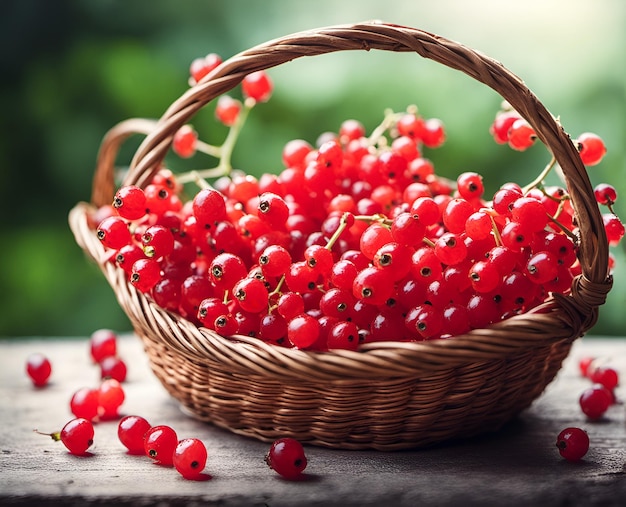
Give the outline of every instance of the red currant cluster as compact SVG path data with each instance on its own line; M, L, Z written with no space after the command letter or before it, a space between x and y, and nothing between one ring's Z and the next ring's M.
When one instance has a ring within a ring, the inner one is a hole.
M203 472L205 468L208 454L205 444L197 438L191 438L179 439L176 432L170 425L157 425L153 426L143 417L136 415L127 415L120 420L118 426L118 437L120 441L128 450L129 454L144 455L152 459L155 464L167 467L173 467L187 480L209 480L211 476Z
M94 423L119 419L117 433L119 440L128 450L129 454L146 455L159 465L175 468L186 480L207 480L212 477L204 472L208 455L205 444L197 438L179 439L175 430L169 425L152 425L144 418L138 415L121 416L119 410L126 396L121 383L126 377L126 366L122 380L104 376L99 388L81 388L74 393L70 401L70 410L75 417L66 423L61 431L50 433L34 432L51 437L55 441L61 441L72 455L83 456L88 455L88 449L93 445L95 432ZM265 457L266 464L286 479L295 480L300 479L307 462L303 447L297 440L285 438L275 441ZM105 358L118 357L117 334L105 328L93 332L89 341L91 359L100 365ZM51 371L51 363L43 354L37 353L27 357L27 372L36 387L45 387Z
M544 179L557 162L553 159L535 181L524 187L507 182L487 201L481 175L466 171L454 182L436 174L433 163L423 156L423 149L442 146L446 135L440 119L422 117L414 106L402 113L387 112L382 123L368 136L361 122L347 119L336 133L322 134L315 147L300 138L289 141L282 150L283 171L256 177L233 171L230 159L237 136L251 107L270 98L272 83L263 70L249 75L241 82L244 102L222 95L216 106L217 119L231 128L222 146L204 144L190 125L184 125L174 136L172 149L183 158L201 151L220 160L215 168L175 176L168 168L161 168L146 187L121 186L112 205L101 208L91 217L99 238L110 254L110 260L126 272L129 282L163 308L225 336L240 334L254 336L270 343L307 350L357 349L361 343L386 340L403 341L449 337L487 326L540 305L551 292L567 293L580 270L576 218L565 187L544 185ZM528 148L536 139L531 127L512 110L502 110L490 127L495 140L519 150ZM610 207L604 223L612 245L624 236L624 226L611 210L617 196L614 187L604 184L596 189L597 201ZM577 140L584 163L597 164L606 150L599 137L586 133ZM190 82L193 86L219 64L219 57L211 55L192 64ZM195 182L201 189L186 200L185 184Z

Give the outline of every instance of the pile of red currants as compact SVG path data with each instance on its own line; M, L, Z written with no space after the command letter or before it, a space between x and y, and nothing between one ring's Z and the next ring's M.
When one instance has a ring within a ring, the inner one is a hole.
M173 137L172 151L185 158L201 151L219 159L214 168L177 175L163 166L144 189L129 184L119 188L112 204L94 211L91 221L111 260L126 272L129 282L163 308L224 336L247 335L281 346L320 351L342 349L357 350L362 343L378 341L414 341L453 337L527 311L543 302L550 293L567 293L580 269L577 256L579 238L575 213L565 187L546 185L545 177L557 164L553 158L537 178L524 188L514 182L503 185L492 195L486 195L481 174L466 171L453 181L438 175L423 150L442 146L446 136L441 120L422 117L414 106L401 113L387 111L381 124L369 134L358 120L346 120L336 133L323 133L315 147L300 138L287 142L282 153L284 168L279 174L246 175L232 168L231 155L238 134L252 106L270 99L273 83L263 70L247 76L242 83L243 101L224 95L216 103L216 118L230 129L222 146L203 144L191 125L182 126ZM490 128L495 141L521 151L534 144L536 136L531 126L515 112L503 106ZM624 234L624 227L611 208L617 197L614 187L604 183L596 188L596 200L609 208L603 216L610 245L618 244ZM600 137L587 133L575 140L585 165L599 164L606 150ZM220 63L219 57L211 55L192 64L192 86ZM199 185L190 194L186 184Z

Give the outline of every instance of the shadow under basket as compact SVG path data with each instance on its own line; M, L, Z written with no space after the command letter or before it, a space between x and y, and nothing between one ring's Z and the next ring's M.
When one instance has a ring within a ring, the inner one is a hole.
M177 99L158 121L129 120L114 127L103 140L95 173L91 203L80 203L70 212L70 224L78 244L98 264L143 343L154 372L170 394L198 418L243 435L266 441L288 436L305 443L333 448L394 450L422 447L496 430L531 404L555 377L575 340L593 326L613 282L608 272L608 248L603 223L586 170L570 137L523 82L499 63L463 45L417 29L375 22L323 28L291 35L256 46L229 59ZM130 284L124 271L108 260L108 255L95 233L89 217L97 207L111 203L115 192L114 165L119 146L129 135L139 132L147 135L134 157L122 183L146 187L171 145L173 134L207 103L236 86L248 73L277 66L299 57L339 51L371 49L414 53L464 73L496 91L527 120L562 168L579 227L579 259L582 270L567 295L553 295L532 311L454 338L417 342L381 342L364 344L359 351L312 352L275 346L247 336L223 337L160 308Z

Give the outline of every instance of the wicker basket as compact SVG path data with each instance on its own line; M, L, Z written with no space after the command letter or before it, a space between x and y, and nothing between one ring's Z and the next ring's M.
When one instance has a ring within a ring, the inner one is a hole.
M419 447L496 430L533 402L556 375L573 342L593 326L613 280L608 274L608 249L603 223L587 174L571 138L522 81L497 62L463 45L417 29L375 22L331 27L295 34L262 44L232 57L175 101L158 121L130 120L114 127L104 139L99 156L90 204L80 203L70 212L70 224L79 245L97 262L143 343L154 372L170 394L195 416L237 433L268 441L289 435L305 443L335 448L394 450ZM94 207L111 203L114 192L114 164L119 146L131 133L142 132L148 135L138 149L122 183L146 186L170 147L174 132L210 101L236 86L250 72L270 68L303 56L313 56L337 51L373 49L414 53L465 73L496 91L530 123L563 170L580 229L579 257L583 273L574 280L570 296L554 295L532 311L452 339L410 343L398 342L369 343L358 351L310 352L279 347L246 336L223 337L161 309L127 282L124 272L109 261L88 220Z

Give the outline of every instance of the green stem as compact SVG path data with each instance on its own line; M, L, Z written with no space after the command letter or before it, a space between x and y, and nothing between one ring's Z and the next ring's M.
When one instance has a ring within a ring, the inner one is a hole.
M524 195L528 193L532 189L536 187L541 184L546 177L556 164L556 159L553 155L551 159L542 172L531 182L521 189Z
M331 250L337 240L343 232L347 226L347 218L350 214L346 212L341 216L340 223L337 229L330 238L325 246L326 249Z
M222 147L218 146L211 145L202 141L198 140L196 142L196 150L201 152L219 159L222 154Z
M221 148L221 154L220 161L217 168L223 171L221 175L229 175L232 170L231 159L233 150L242 128L245 123L249 113L256 103L254 100L246 100L238 116L236 121L230 129L226 138Z
M367 143L369 146L373 146L379 143L385 132L389 130L397 121L404 113L395 113L389 109L384 112L385 113L384 117L382 121L372 132L368 138Z
M578 236L575 234L560 222L554 217L548 214L548 219L552 222L568 236L576 244L578 244Z
M178 175L177 180L183 184L191 182L198 183L199 179L212 179L231 174L232 166L231 160L233 151L243 126L245 123L249 113L256 103L254 100L246 100L238 116L236 121L230 128L226 138L221 146L215 146L199 141L197 143L197 150L219 159L218 165L213 168L192 171ZM199 185L203 188L203 185Z

